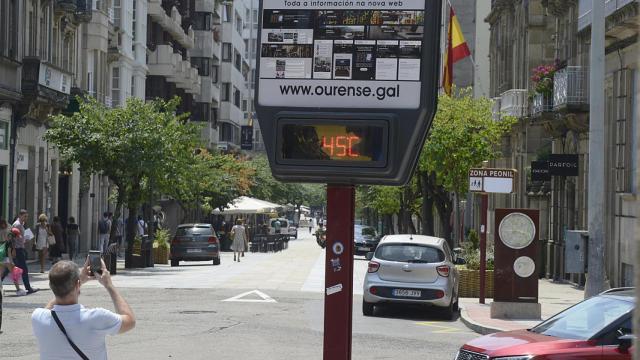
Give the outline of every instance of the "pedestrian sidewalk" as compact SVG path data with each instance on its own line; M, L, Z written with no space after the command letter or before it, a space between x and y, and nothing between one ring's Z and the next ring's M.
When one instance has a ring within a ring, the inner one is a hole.
M520 320L491 319L490 314L490 309L491 299L486 299L486 304L479 304L478 298L460 298L460 316L463 323L472 330L481 334L488 334L501 331L506 331L530 328L539 323L541 319ZM583 300L585 291L571 284L555 283L549 280L543 279L539 281L539 300L542 309L542 320L547 319L559 312Z

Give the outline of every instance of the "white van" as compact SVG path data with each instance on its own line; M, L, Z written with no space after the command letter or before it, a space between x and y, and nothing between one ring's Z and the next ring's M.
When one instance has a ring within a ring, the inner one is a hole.
M297 239L297 228L293 226L288 219L282 218L274 218L269 220L269 234L274 235L278 234L287 235L290 239L292 238Z

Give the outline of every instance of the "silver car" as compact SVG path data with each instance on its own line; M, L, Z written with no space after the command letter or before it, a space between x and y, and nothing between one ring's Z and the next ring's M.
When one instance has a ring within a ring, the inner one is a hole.
M375 305L387 303L423 304L439 307L444 317L451 320L458 309L458 287L459 277L454 262L454 256L445 239L420 235L389 235L382 238L374 253L368 253L366 257L370 260L364 283L363 312L364 316L373 316Z

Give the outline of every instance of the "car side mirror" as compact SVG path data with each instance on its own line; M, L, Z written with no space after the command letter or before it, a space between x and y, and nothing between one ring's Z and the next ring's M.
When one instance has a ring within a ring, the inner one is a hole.
M372 260L374 253L372 252L368 252L366 255L366 259L370 261L371 260Z
M627 353L633 344L635 337L633 334L625 334L618 337L619 342L618 349L623 353ZM620 330L619 333L621 333Z

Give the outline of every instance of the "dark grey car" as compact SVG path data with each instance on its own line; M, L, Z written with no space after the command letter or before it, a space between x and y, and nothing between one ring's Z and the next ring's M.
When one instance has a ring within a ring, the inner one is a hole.
M170 252L171 266L178 266L180 261L203 261L212 260L214 265L220 265L220 248L219 239L211 224L183 224L178 226L176 233L171 243Z

